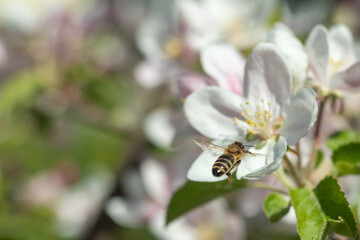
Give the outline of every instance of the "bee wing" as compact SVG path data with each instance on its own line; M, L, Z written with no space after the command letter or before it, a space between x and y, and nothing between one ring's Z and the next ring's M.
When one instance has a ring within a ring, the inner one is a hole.
M193 141L201 148L205 151L210 151L216 154L222 154L225 150L225 148L219 146L210 142L210 141L203 139L199 138L195 138Z

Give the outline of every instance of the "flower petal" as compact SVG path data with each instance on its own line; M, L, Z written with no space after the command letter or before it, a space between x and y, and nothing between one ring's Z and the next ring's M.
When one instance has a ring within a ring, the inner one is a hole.
M331 78L330 87L332 89L336 89L345 91L354 90L358 90L356 89L360 87L360 77L359 79L360 73L360 61L352 65L351 67L344 71L336 74Z
M174 67L164 61L151 60L147 61L143 61L138 64L135 68L134 71L135 78L140 85L146 88L154 88L164 83L167 78L169 77L170 73L174 71Z
M306 70L308 66L308 58L304 47L300 41L286 25L279 23L277 23L273 29L269 33L267 41L272 43L279 49L281 53L287 61L286 62L291 72L293 87L292 85L293 90L302 87L306 77Z
M239 125L234 124L233 118L240 115L241 110L240 103L245 102L243 98L237 95L232 92L218 87L211 86L209 87L205 87L194 92L186 98L184 105L185 114L191 126L193 127L203 135L212 139L223 139L234 136L244 136L246 132L246 126L244 122L239 121Z
M327 35L327 30L322 25L318 25L313 28L306 42L306 49L308 54L309 60L309 67L312 74L315 80L320 82L325 83L326 79L326 75L329 53L329 49Z
M291 93L291 78L289 70L283 58L273 44L267 43L259 43L254 49L246 63L245 69L244 92L244 96L248 97L250 101L259 101L259 99L263 98L271 102L282 106Z
M137 45L139 49L147 58L156 59L162 59L164 56L164 52L163 52L161 39L165 37L169 27L166 21L153 17L149 18L145 20L147 21L143 21L137 32L136 41L137 41Z
M259 153L263 153L264 155L255 156L247 155L242 158L242 161L238 168L236 175L237 179L242 179L240 178L249 179L259 179L265 176L270 174L280 167L282 158L285 153L287 148L287 144L285 138L280 136L277 142L271 141L269 140L266 145Z
M171 110L164 108L159 108L150 113L145 119L144 128L145 133L148 139L155 145L165 149L169 149L175 136L177 129L171 123L170 119L172 116Z
M154 201L160 205L166 205L167 201L170 198L169 193L171 192L171 188L169 182L170 182L164 166L158 162L152 159L147 159L143 161L140 167L140 171L144 186L147 193Z
M353 37L351 32L348 28L348 27L342 24L340 24L333 26L329 31L329 46L330 52L329 50L330 55L329 57L333 59L335 61L340 61L338 60L345 62L346 65L354 63L355 59L356 59L355 55L355 51L353 41Z
M243 57L235 48L228 44L221 43L208 46L201 51L201 60L202 66L205 72L210 76L217 82L219 86L232 91L241 95L242 95L243 80L245 61Z
M223 180L227 178L226 174L225 176L217 177L213 176L212 171L212 167L214 163L219 156L207 151L202 152L199 156L194 162L190 168L187 174L187 178L190 180L194 181L207 182L214 182Z
M299 90L293 94L289 97L283 110L286 118L282 126L279 131L282 136L286 138L288 145L295 145L297 141L304 136L305 136L312 126L316 119L317 115L318 108L316 102L316 93L312 89L304 88Z
M194 73L183 73L176 79L175 86L175 91L180 99L184 99L190 94L194 91L203 87L207 86L216 85L216 84L213 80L206 77L206 76Z

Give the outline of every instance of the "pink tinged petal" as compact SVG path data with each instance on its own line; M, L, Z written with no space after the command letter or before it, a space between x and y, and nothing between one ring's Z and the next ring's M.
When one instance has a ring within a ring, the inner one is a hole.
M284 105L286 100L291 93L291 78L289 70L283 58L274 45L269 43L259 43L254 49L246 63L245 69L244 92L244 96L248 97L250 101L258 102L262 98L280 106L280 107Z
M308 54L309 60L309 68L315 80L320 82L324 84L326 80L327 67L329 54L329 49L328 42L327 31L324 26L319 25L314 27L309 36L306 42L306 49Z
M329 42L330 56L333 60L337 61L341 60L348 64L352 64L355 60L356 59L352 33L351 32L346 26L342 24L338 24L330 29L329 32Z
M269 140L264 148L258 152L264 154L264 155L255 156L247 155L242 158L242 161L238 168L236 175L237 179L251 179L249 180L259 179L265 176L270 174L278 169L281 164L281 161L285 153L287 148L287 144L285 138L280 136L277 142L271 141Z
M291 95L287 101L285 106L283 110L285 116L285 120L282 126L279 130L281 136L285 137L288 145L295 145L302 137L306 135L316 120L318 109L316 102L316 93L311 89L307 88L303 88Z
M243 80L245 61L243 57L235 48L230 45L226 44L216 44L206 47L201 53L201 61L204 71L210 76L217 82L219 86L232 91L235 93L242 95L243 91L242 88L243 84Z
M177 78L175 84L175 90L177 94L180 99L184 99L190 94L194 91L203 87L207 86L218 85L213 80L202 75L194 73L184 73Z
M336 89L344 91L355 90L360 87L360 61L351 66L351 67L344 71L336 74L331 78L330 87L332 89Z
M279 50L286 60L286 62L291 72L292 77L293 89L297 89L303 86L306 76L306 70L308 66L308 59L307 54L304 47L300 41L286 25L279 23L270 31L268 36L267 41L273 43Z
M205 87L194 92L186 98L184 105L184 112L191 126L205 136L212 139L224 139L233 136L245 135L247 125L240 120L238 125L234 125L233 117L239 117L241 110L240 104L246 102L243 98L230 91L217 87L209 86L211 87Z

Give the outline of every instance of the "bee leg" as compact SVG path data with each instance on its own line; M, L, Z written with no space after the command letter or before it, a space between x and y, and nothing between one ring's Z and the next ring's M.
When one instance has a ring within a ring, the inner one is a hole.
M250 155L256 156L256 155L247 150L244 150L244 153L252 154Z
M229 183L230 185L232 181L231 177L231 173L230 172L227 174Z

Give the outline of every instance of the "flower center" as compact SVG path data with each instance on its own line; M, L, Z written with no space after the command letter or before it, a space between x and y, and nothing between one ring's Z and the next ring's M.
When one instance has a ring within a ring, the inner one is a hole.
M247 130L248 134L259 135L260 139L267 139L275 134L275 130L273 124L274 121L272 120L273 116L270 112L270 107L271 103L267 102L263 99L261 99L261 104L256 106L256 108L251 107L254 106L248 101L239 105L242 109L240 114L248 126ZM239 121L238 117L234 117L233 120L235 125L238 125Z
M340 68L344 66L345 62L343 58L338 59L340 60L335 60L335 59L330 57L328 60L329 64L327 79L329 81L332 76L340 70Z

